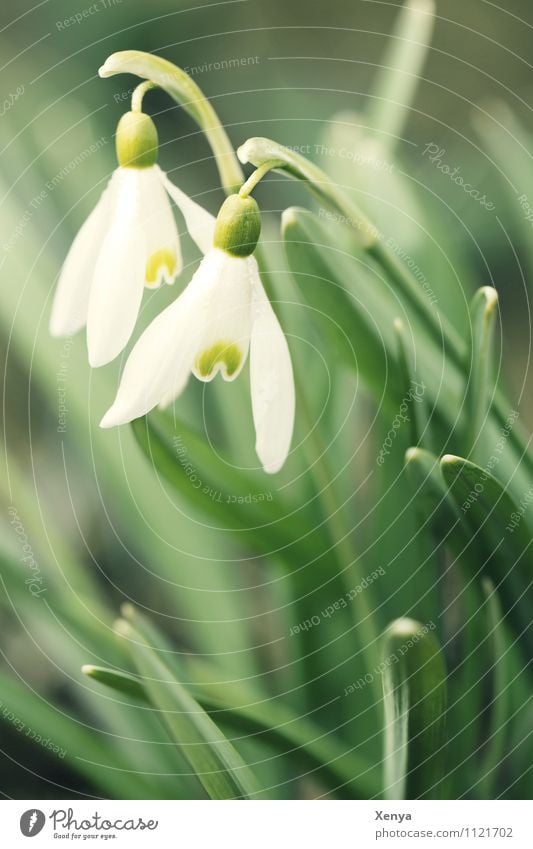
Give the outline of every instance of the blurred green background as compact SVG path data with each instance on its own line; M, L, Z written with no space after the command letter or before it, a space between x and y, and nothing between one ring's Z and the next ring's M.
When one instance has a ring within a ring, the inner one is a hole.
M2 674L70 723L72 760L83 747L77 731L94 735L103 751L111 739L133 775L145 768L144 784L123 788L123 794L175 794L152 753L165 747L157 725L132 708L125 716L115 702L82 679L81 663L122 662L109 629L122 601L138 604L183 652L209 659L222 676L258 683L271 694L282 693L297 712L304 712L299 687L307 674L288 635L296 620L288 571L256 555L247 538L223 528L169 490L141 455L128 429L100 432L97 423L114 396L121 361L92 373L87 366L84 333L66 342L48 339L50 302L61 263L76 232L115 166L113 133L135 81L130 76L99 80L97 70L111 52L128 48L154 52L189 70L215 107L236 147L251 136L268 136L304 151L344 186L355 185L358 200L425 270L427 266L440 308L465 334L467 302L478 285L497 285L501 308L496 361L512 405L532 428L529 299L533 277L532 226L516 198L524 193L533 201L531 150L533 79L529 62L533 12L528 0L508 0L503 8L483 0L438 0L435 32L414 105L393 156L405 197L399 209L392 185L377 174L366 189L345 157L324 152L337 130L358 145L372 104L371 90L399 4L368 0L320 3L249 0L202 4L106 0L95 5L54 0L32 4L3 0L0 16L1 76L0 236L1 252L0 340L3 357L4 441L0 528L4 548L16 560L21 557L9 507L17 511L49 592L62 612L31 598L22 583L5 578L1 606ZM400 443L384 481L365 483L390 420L374 425L379 399L342 370L307 327L286 270L279 242L279 214L290 204L310 205L302 188L274 175L255 193L265 214L264 231L277 292L288 300L284 313L296 359L306 362L313 422L323 415L330 466L339 471L338 490L349 499L349 532L364 557L363 574L395 560L378 592L380 623L408 613L427 623L435 616L435 599L425 593L434 576L413 574L412 515L401 518L400 492L392 487L403 461ZM1 727L0 789L7 797L32 798L112 794L111 766L103 788L90 770L35 745L9 718ZM156 120L161 141L160 164L182 188L215 213L223 198L208 145L186 114L161 92L150 92L144 105ZM256 464L246 385L190 385L178 415L225 449L234 464L253 470ZM255 472L256 491L308 507L305 522L319 517L302 471L312 428L299 418L295 443L301 452L279 478ZM315 664L325 701L362 673L348 646L329 648L346 626L334 621L321 631ZM271 756L262 739L242 745L249 759L263 764L263 783L283 798L318 793L313 777L302 780ZM375 750L367 693L350 721L350 707L317 713L330 728L346 726L346 738L372 761ZM423 154L428 145L437 145L442 161L459 170L494 207L489 210L473 201ZM526 763L513 763L499 790L513 795L528 794ZM143 325L175 296L171 290L147 296L141 319ZM521 694L512 729L519 757L528 722ZM315 608L338 597L328 576L312 587ZM187 279L199 257L184 237ZM58 405L64 399L67 408L65 429L58 431ZM196 794L183 778L182 795Z

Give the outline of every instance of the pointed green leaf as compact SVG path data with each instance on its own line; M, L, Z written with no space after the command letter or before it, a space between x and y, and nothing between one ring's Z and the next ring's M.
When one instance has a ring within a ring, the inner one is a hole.
M407 0L400 8L395 26L388 41L388 49L383 61L378 67L377 77L372 87L368 112L368 120L374 130L385 143L392 147L401 135L419 82L419 75L426 57L434 25L435 7L433 0Z
M108 668L87 664L82 667L82 672L88 677L129 697L136 699L143 702L148 702L147 696L140 680L132 675L116 670Z
M494 583L507 621L512 628L529 660L533 651L533 631L531 627L531 611L533 604L533 539L526 514L528 502L533 501L533 487L525 493L519 507L514 501L503 486L490 472L461 457L446 454L441 461L442 473L453 497L477 554L479 574L488 576Z
M183 754L210 798L216 799L252 798L261 791L251 771L233 746L224 736L214 722L174 676L170 669L137 631L126 620L119 620L116 631L126 640L129 652L136 667L149 700L158 711L159 716L169 735Z
M465 412L466 417L465 426L465 442L474 453L478 453L479 440L489 411L493 389L489 379L491 363L491 346L498 296L495 288L486 286L479 289L474 296L470 305L471 335L470 355L467 370L469 376L466 395Z
M441 471L439 458L427 450L416 447L408 448L405 456L406 470L412 485L416 504L423 521L429 524L438 542L445 540L452 542L450 536L452 531L461 534L460 542L464 548L467 538L463 531L458 508L449 491Z
M210 715L214 721L221 722L239 732L246 732L270 743L283 753L290 755L309 771L318 773L334 787L340 795L348 794L350 798L369 798L378 794L380 789L372 768L354 753L348 750L311 721L294 713L290 708L248 686L232 682L217 683L217 670L204 662L194 660L184 663L196 683L189 685L199 703ZM82 669L84 674L103 685L146 704L150 702L141 680L135 676L102 667L86 665Z
M173 651L168 641L145 615L132 605L126 603L122 608L122 614L144 638L147 642L156 647L168 666L179 676L186 676L191 683L187 685L196 699L215 719L219 719L239 731L245 730L266 740L310 770L319 773L342 795L346 793L352 798L369 798L379 793L378 778L374 769L362 758L306 717L299 716L288 706L248 683L221 680L221 671L204 660L187 655L183 659L179 652ZM99 680L108 686L118 685L117 689L124 691L124 681L100 674Z
M445 748L446 672L440 647L430 628L410 619L398 619L386 629L383 641L383 687L385 716L384 791L388 799L440 798L442 792L442 781L445 770Z
M480 780L478 790L479 797L483 799L495 798L499 768L505 755L508 732L508 723L511 715L510 698L510 682L508 672L508 661L502 612L497 593L491 580L487 578L483 582L483 590L486 597L488 641L490 653L488 662L490 682L489 711L490 721L487 735L486 748L480 769Z
M397 360L399 379L398 395L400 404L405 399L409 420L410 440L413 446L418 445L425 427L423 411L423 391L418 392L418 387L423 388L416 377L412 360L411 347L404 323L400 318L395 318L393 325L397 340Z
M332 242L331 234L312 213L300 208L290 208L282 214L282 231L288 264L296 284L310 307L311 319L315 321L328 344L329 356L339 355L349 367L357 369L380 395L388 375L393 385L396 380L393 322L395 317L394 306L386 301L367 278L362 267L358 277L359 263L340 246ZM384 323L389 315L388 329Z

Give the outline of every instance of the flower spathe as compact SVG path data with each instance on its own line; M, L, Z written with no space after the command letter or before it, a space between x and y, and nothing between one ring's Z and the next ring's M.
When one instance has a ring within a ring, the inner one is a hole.
M61 271L52 309L50 329L53 336L72 335L86 325L89 360L91 366L96 367L110 362L122 351L131 336L139 313L144 287L155 288L165 282L171 285L182 268L180 242L169 198L173 199L183 214L189 233L204 253L212 243L215 219L170 182L154 160L153 149L149 149L150 158L136 163L131 151L140 149L130 144L125 151L124 144L121 149L124 163L116 169L96 206L76 236Z
M168 406L184 389L191 372L201 381L211 381L219 372L226 381L237 379L249 354L252 409L256 435L256 450L265 471L273 474L281 468L289 451L294 422L295 396L292 366L286 339L263 288L254 256L237 257L215 246L206 255L185 291L149 325L133 349L126 364L115 402L101 421L101 427L110 427L126 423L143 415L157 405Z

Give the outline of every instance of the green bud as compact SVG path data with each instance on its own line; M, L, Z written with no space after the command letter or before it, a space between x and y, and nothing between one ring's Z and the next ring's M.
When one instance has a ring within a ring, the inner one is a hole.
M146 113L129 111L123 115L118 124L116 134L116 149L118 162L121 167L143 168L152 166L157 162L158 144L158 134L153 120Z
M251 197L242 198L238 193L229 196L222 205L216 221L214 239L214 246L233 256L246 257L252 254L256 247L261 229L261 220L259 208L255 200Z

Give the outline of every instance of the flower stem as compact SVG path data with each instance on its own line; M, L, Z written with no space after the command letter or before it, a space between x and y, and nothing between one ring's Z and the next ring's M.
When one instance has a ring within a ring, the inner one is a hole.
M311 192L330 208L341 214L341 220L357 232L362 248L373 261L378 264L422 320L429 333L439 347L445 347L450 359L463 375L467 366L468 346L446 316L436 310L420 288L417 279L388 245L383 234L344 192L317 166L298 153L270 139L258 137L249 139L237 150L241 163L251 162L258 169L263 163L277 159L282 163L276 168L289 176L303 181ZM510 444L529 470L533 474L533 456L529 451L530 438L517 421L507 434ZM508 404L501 390L495 389L491 411L494 420L501 428L507 428Z
M244 180L244 175L230 140L214 109L197 84L180 68L169 61L142 51L128 50L112 54L99 71L101 77L108 77L121 73L132 73L163 89L191 115L205 135L209 143L215 159L223 188L228 195L238 191ZM138 95L142 100L145 90Z
M281 164L279 160L271 160L264 163L254 171L242 185L239 191L239 196L244 199L248 197L249 195L264 176L273 168L279 168Z
M148 80L138 85L133 91L131 99L131 111L136 112L142 112L142 104L145 93L149 90L157 87L156 83L154 83Z

